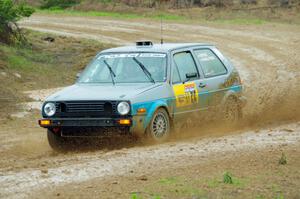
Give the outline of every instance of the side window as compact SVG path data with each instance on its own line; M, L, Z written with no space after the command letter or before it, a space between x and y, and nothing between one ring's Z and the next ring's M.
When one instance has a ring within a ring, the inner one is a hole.
M172 74L172 83L178 83L182 82L179 75L178 69L176 65L173 65L173 67L172 71L173 69Z
M179 52L181 53L176 53L174 56L174 61L178 69L180 79L183 81L187 79L186 76L186 74L196 74L196 77L192 79L198 79L199 77L199 76L196 65L192 56L190 52ZM174 70L173 73L174 75Z
M219 59L211 50L207 49L200 49L194 51L196 56L200 63L204 73L205 77L209 77L221 75L228 73L225 67L221 61Z

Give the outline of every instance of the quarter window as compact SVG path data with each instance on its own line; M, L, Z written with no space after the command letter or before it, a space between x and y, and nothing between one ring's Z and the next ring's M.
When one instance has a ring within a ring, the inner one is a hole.
M174 56L174 61L176 65L174 68L173 66L173 82L174 82L174 80L178 79L177 75L179 71L179 76L182 81L187 79L186 76L186 74L197 74L197 77L193 79L198 79L199 77L199 76L196 65L192 56L190 52L179 52L181 53L176 53ZM177 65L178 71L176 72L176 67ZM175 73L177 74L174 74Z
M196 56L202 67L205 77L209 77L221 75L228 73L225 67L221 61L219 59L211 50L207 49L200 49L194 51Z

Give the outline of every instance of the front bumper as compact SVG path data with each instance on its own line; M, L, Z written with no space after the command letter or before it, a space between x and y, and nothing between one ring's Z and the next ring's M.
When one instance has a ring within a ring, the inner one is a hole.
M46 128L65 127L125 127L123 126L128 127L132 126L132 119L128 117L129 118L48 118L40 119L38 124L42 127Z

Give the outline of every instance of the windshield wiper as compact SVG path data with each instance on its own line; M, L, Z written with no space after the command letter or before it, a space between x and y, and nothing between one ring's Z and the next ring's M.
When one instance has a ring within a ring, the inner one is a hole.
M155 83L155 80L153 79L151 74L143 64L138 60L134 57L133 58L133 59L141 68L146 75L150 80L151 82Z
M112 82L115 86L114 76L115 78L116 76L110 65L108 64L106 60L103 60L104 63L107 67L109 69L112 81Z

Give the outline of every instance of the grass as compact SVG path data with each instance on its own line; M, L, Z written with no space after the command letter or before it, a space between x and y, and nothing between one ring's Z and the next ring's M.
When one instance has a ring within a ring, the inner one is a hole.
M286 165L287 163L287 161L286 156L283 152L278 162L280 165Z
M205 182L209 188L215 189L213 188L218 188L226 186L226 185L235 187L240 188L244 188L248 183L247 179L238 178L236 177L232 177L232 175L230 173L226 172L223 174L223 178L221 182L221 180L217 178L213 178Z
M21 48L15 47L15 48L7 46L0 46L1 50L6 54L7 68L8 70L17 72L22 73L29 72L33 74L35 73L39 73L49 72L50 67L47 67L47 63L51 63L52 61L51 57L49 57L49 54L41 52L42 53L35 53L35 51L29 48Z
M149 198L164 198L160 196L166 195L169 195L172 199L172 196L176 198L201 198L205 195L205 191L201 189L194 184L194 181L187 182L185 179L180 176L169 176L171 177L162 178L153 184L149 185L149 187L146 187L143 193L147 193L147 196L152 196ZM149 197L144 196L148 199Z
M187 15L181 15L177 13L173 14L166 12L163 13L159 12L146 12L142 13L126 12L122 12L100 11L85 11L85 12L77 10L72 10L52 9L42 9L38 10L37 9L37 13L44 14L56 14L63 15L80 16L103 17L108 17L118 19L148 19L172 21L192 21L190 20L205 22L210 22L220 24L244 25L260 25L266 23L266 21L262 19L256 18L238 18L232 17L232 19L223 19L222 17L215 19L208 20L204 18L201 15L192 17Z
M42 9L44 10L39 9L38 11L37 9L37 13L44 14L55 14L64 15L81 16L102 17L107 17L119 19L135 19L148 18L157 20L164 19L162 20L180 21L187 20L187 17L174 14L166 13L154 12L136 13L120 12L100 11L85 11L71 10L53 9L55 10L47 9Z
M223 176L223 183L228 184L233 184L233 180L231 174L229 172L225 172Z
M223 24L240 25L262 25L266 23L267 23L267 21L262 19L254 18L235 18L231 19L218 19L214 21L217 23Z
M180 180L178 177L169 177L167 178L163 178L159 180L159 183L163 185L169 185L178 183Z
M130 199L142 199L144 198L137 193L132 193L130 197ZM154 196L150 198L152 199L160 199L162 198L158 195L154 195Z
M161 178L157 181L147 185L137 196L139 198L153 198L153 196L168 196L168 198L204 198L209 197L209 191L228 190L233 190L244 189L249 184L248 179L233 177L229 172L225 172L223 176L218 178L203 179L199 179L189 178L187 179L183 176L172 176ZM230 183L227 183L229 176L230 178ZM226 182L224 181L226 178Z
M121 6L113 7L107 6L101 7L97 2L93 2L92 5L81 4L64 10L60 8L41 9L37 9L37 13L46 14L53 14L78 16L106 17L120 19L147 19L160 20L161 18L166 21L190 22L213 23L218 25L222 24L237 25L262 25L270 22L277 23L300 24L300 12L296 9L280 8L276 9L240 10L229 7L225 8L217 8L213 6L209 7L201 8L196 7L192 8L174 9L169 9L163 8L158 10L146 8L127 7ZM108 5L111 3L107 1Z
M28 100L26 96L24 96L23 91L64 86L74 83L76 78L76 73L86 66L87 63L95 56L97 52L104 48L110 47L94 41L85 40L81 40L31 31L26 31L25 33L30 45L26 47L10 46L2 44L0 46L0 82L1 80L0 89L0 103L4 105L0 107L0 117L5 118L4 114L8 114L16 111L16 104ZM55 38L55 42L50 43L42 39L49 36Z

